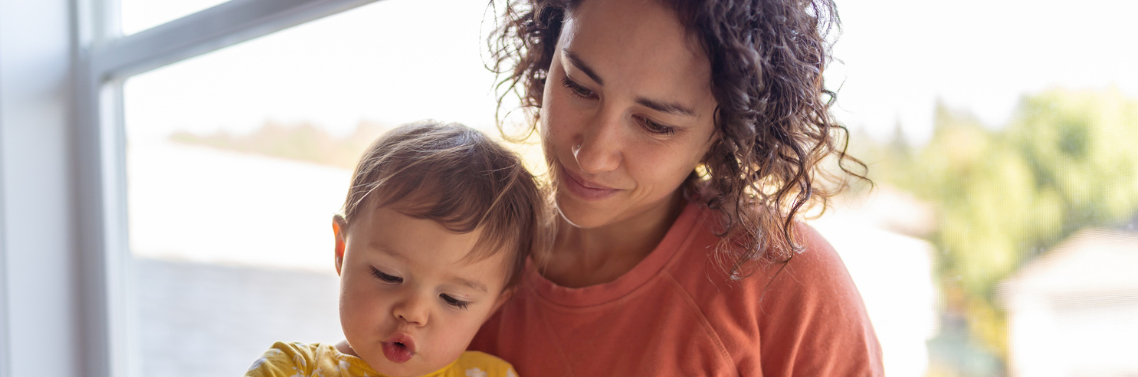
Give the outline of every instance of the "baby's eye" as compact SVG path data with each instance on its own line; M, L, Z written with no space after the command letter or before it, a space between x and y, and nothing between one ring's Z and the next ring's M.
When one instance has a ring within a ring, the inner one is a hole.
M389 283L400 283L404 280L400 277L387 274L378 270L373 267L371 269L374 276L382 281Z
M460 309L466 309L470 303L470 302L459 300L446 294L440 294L440 296L447 304Z

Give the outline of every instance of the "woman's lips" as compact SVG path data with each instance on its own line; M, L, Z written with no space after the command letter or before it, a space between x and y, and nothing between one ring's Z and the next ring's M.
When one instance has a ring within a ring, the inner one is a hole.
M590 200L598 200L606 198L620 190L610 188L597 184L585 181L579 177L571 173L563 166L559 166L563 177L562 181L562 185L577 196L583 199Z
M415 347L413 339L409 336L405 334L395 334L386 341L382 342L383 353L388 360L397 363L403 363L409 360L415 353Z

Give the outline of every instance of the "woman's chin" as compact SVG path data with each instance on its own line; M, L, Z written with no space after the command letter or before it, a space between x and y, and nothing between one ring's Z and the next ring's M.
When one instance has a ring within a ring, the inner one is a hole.
M571 199L566 199L559 197L557 201L557 211L563 221L574 227L587 229L601 227L607 224L611 218L612 212L604 211L598 211L597 209L585 208L580 203L576 203Z

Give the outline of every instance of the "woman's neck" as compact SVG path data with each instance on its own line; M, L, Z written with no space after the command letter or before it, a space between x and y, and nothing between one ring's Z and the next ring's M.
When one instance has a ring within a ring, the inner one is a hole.
M666 204L624 220L596 228L581 228L574 226L562 218L559 222L552 252L543 264L542 275L558 285L576 288L606 283L615 280L629 271L650 254L662 240L687 203L678 192L664 200Z

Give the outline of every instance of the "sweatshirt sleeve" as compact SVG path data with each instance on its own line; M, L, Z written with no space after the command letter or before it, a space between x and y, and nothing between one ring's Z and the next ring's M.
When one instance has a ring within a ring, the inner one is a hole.
M760 301L759 331L763 375L767 377L786 376L882 376L883 372L881 349L859 293L842 261L831 245L809 226L801 225L799 231L805 244L805 251L796 255L782 268L773 268L768 272L769 282Z

